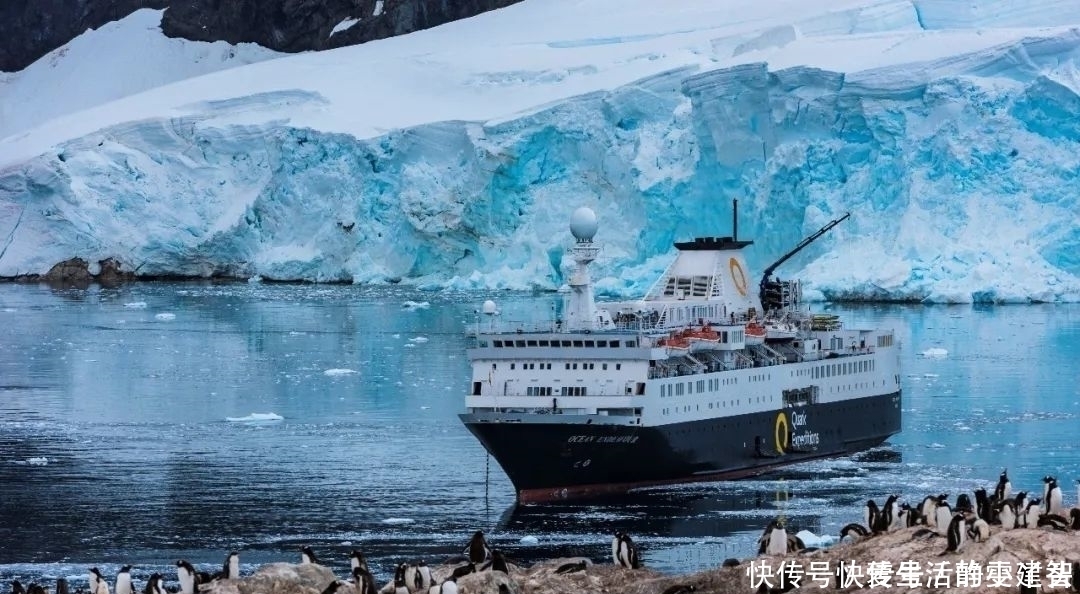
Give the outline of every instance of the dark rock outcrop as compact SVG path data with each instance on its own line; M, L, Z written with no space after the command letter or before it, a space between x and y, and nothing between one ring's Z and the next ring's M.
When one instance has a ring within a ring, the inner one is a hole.
M276 50L290 52L326 49L391 37L436 26L513 4L521 0L385 0L381 3L376 0L36 0L32 2L0 2L0 71L18 71L87 30L121 18L140 8L167 8L161 25L167 36L203 41L251 42ZM359 19L355 25L331 36L334 27L345 19ZM380 15L375 15L377 4L381 5Z
M120 262L112 258L105 259L98 262L99 271L95 274L91 272L89 264L85 259L75 257L56 264L47 272L43 275L24 275L13 278L17 282L43 282L59 286L85 287L94 282L107 286L114 286L123 282L134 280L136 277L133 272L124 269Z

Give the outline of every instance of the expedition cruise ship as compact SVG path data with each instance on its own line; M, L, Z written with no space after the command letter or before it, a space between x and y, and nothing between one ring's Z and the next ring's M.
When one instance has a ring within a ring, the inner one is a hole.
M594 212L583 207L573 213L570 224L575 265L560 318L541 328L495 321L496 303L487 300L482 311L490 319L475 326L474 343L468 350L473 376L461 420L508 475L521 502L547 501L621 492L638 486L740 478L806 460L849 454L876 446L901 430L900 346L892 330L847 328L836 315L814 315L801 305L801 283L772 277L776 267L849 216L836 219L809 237L766 269L758 286L753 286L743 251L752 241L739 240L737 206L734 202L732 237L705 237L675 244L678 256L641 300L595 303L588 268L600 250L592 241L598 228Z

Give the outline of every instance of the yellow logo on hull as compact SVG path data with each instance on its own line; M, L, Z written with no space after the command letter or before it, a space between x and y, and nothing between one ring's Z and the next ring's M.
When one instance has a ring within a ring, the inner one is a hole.
M729 259L729 268L734 285L737 291L743 296L747 296L747 282L745 274L739 262L733 257Z
M784 453L790 444L789 442L790 438L788 421L784 412L780 412L776 419L774 431L775 446L778 453Z

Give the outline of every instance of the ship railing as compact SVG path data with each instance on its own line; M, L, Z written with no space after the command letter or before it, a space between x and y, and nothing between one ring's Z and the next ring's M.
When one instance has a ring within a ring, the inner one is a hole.
M735 362L735 368L740 369L746 369L755 367L753 359L740 352L733 352L733 358Z

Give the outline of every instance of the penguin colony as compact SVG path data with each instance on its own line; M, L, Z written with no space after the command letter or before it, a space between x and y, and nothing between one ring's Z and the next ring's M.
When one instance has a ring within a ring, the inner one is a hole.
M353 549L349 558L351 571L349 580L339 579L332 581L323 589L322 594L376 594L380 592L396 594L458 594L457 580L465 575L485 571L500 571L509 575L509 562L500 550L490 548L482 531L475 531L460 557L455 557L451 562L463 562L445 579L437 583L425 561L421 560L415 563L402 562L395 567L393 580L381 589L377 588L365 557L361 551ZM219 580L240 578L239 553L232 552L226 557L221 571L213 573L199 571L187 560L176 561L177 584L166 586L164 575L154 572L142 587L142 594L197 594L203 587ZM76 589L73 594L138 594L130 574L132 566L126 564L119 571L110 589L109 582L96 566L88 570L88 589ZM620 531L615 534L612 543L612 557L615 564L622 567L636 569L641 567L637 549L630 535ZM27 589L18 581L13 581L11 594L49 594L40 584L31 584ZM562 574L584 571L592 562L584 561L562 565L555 572ZM322 564L310 546L300 548L300 564ZM69 594L68 582L62 577L57 582L55 594ZM693 586L681 586L663 594L683 594L695 591Z

